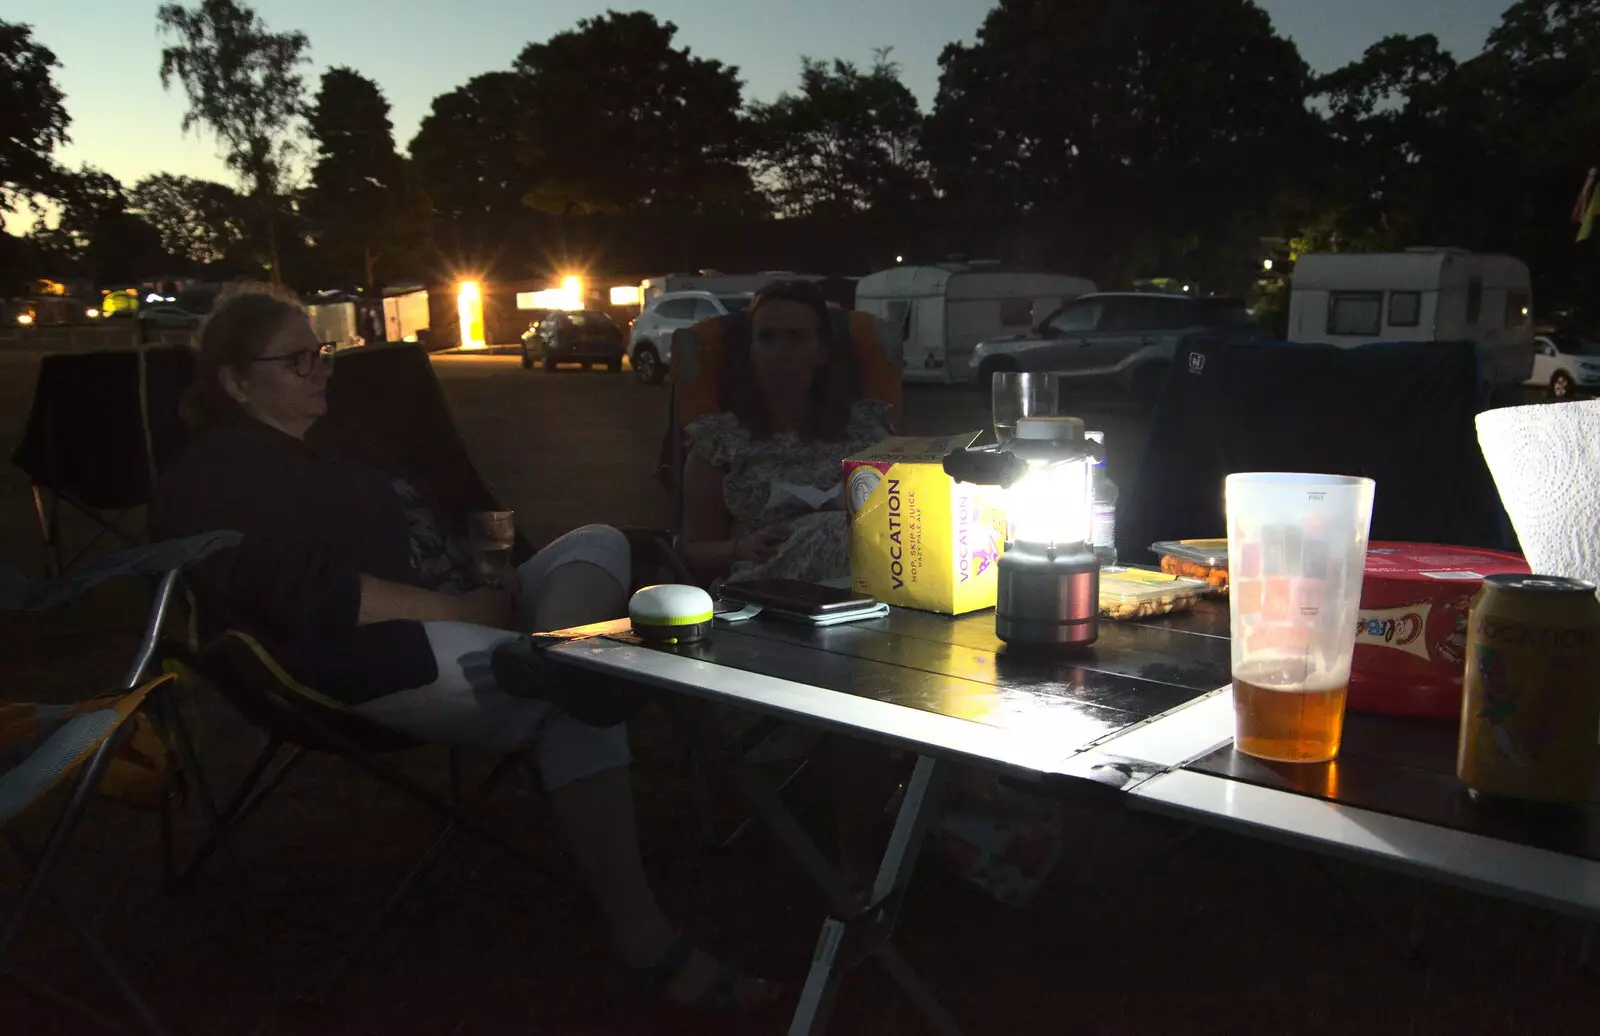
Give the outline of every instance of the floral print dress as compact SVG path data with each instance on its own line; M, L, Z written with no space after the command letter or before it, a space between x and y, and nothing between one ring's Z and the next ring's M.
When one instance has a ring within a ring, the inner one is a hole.
M881 401L865 400L855 403L843 440L834 442L807 441L791 432L755 440L731 413L713 413L688 424L691 454L726 472L723 492L734 540L776 523L791 523L794 533L765 564L738 563L728 579L784 578L815 582L849 577L848 525L841 494L843 458L891 436L889 406ZM1062 814L1058 805L1010 789L982 770L960 768L932 822L933 835L957 874L1004 905L1026 906L1058 863L1065 845ZM818 735L814 729L786 723L772 750L777 756L806 749ZM821 508L789 487L835 493ZM736 729L754 721L731 710L723 719Z
M736 541L753 532L779 523L792 527L792 534L766 563L737 562L727 578L737 580L770 577L817 582L849 577L848 526L842 498L842 459L891 436L891 407L880 400L859 400L853 405L843 438L836 441L807 440L792 432L782 433L756 440L731 413L712 413L696 419L686 427L692 456L726 472L723 498L731 521L730 538Z

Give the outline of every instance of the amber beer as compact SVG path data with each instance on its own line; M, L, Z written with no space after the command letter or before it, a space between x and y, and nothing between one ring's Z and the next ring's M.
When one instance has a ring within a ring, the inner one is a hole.
M1585 802L1592 792L1600 724L1600 603L1593 583L1549 575L1488 575L1470 613L1457 774L1468 787L1481 794L1550 802Z
M1236 719L1236 750L1255 757L1286 762L1306 763L1325 762L1339 755L1348 685L1348 679L1331 687L1313 687L1274 681L1270 667L1246 667L1234 673L1233 685Z

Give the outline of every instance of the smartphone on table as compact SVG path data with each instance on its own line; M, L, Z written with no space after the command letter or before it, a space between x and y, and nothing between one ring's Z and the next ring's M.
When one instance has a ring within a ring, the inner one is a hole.
M759 579L724 583L720 592L724 599L756 606L779 617L820 625L851 621L887 614L887 607L871 595L844 588L790 579Z

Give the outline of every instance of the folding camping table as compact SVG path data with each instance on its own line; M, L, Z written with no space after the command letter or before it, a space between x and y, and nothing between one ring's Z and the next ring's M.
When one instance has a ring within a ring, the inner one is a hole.
M992 611L955 618L894 608L885 619L819 629L763 619L716 629L709 642L676 648L645 645L632 636L625 621L578 629L548 654L554 660L668 692L660 699L684 719L707 752L719 753L719 739L687 698L734 705L914 752L918 758L873 888L864 908L768 786L734 755L718 754L717 763L826 894L830 907L790 1031L793 1035L823 1031L843 972L867 956L878 959L938 1033L961 1030L892 944L893 927L942 774L952 762L976 766L1056 795L1087 796L1524 901L1590 919L1600 918L1600 767L1588 803L1539 815L1474 803L1454 776L1455 725L1350 713L1340 759L1321 765L1268 764L1233 752L1226 605L1206 602L1190 614L1132 624L1104 622L1096 645L1076 653L1031 654L1005 649L995 637Z

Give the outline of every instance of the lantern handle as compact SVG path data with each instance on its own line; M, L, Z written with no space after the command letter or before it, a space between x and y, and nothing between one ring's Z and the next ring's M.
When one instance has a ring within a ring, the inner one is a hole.
M982 447L974 449L955 449L943 459L943 469L955 482L1008 488L1023 477L1029 469L1028 462L1012 453Z

